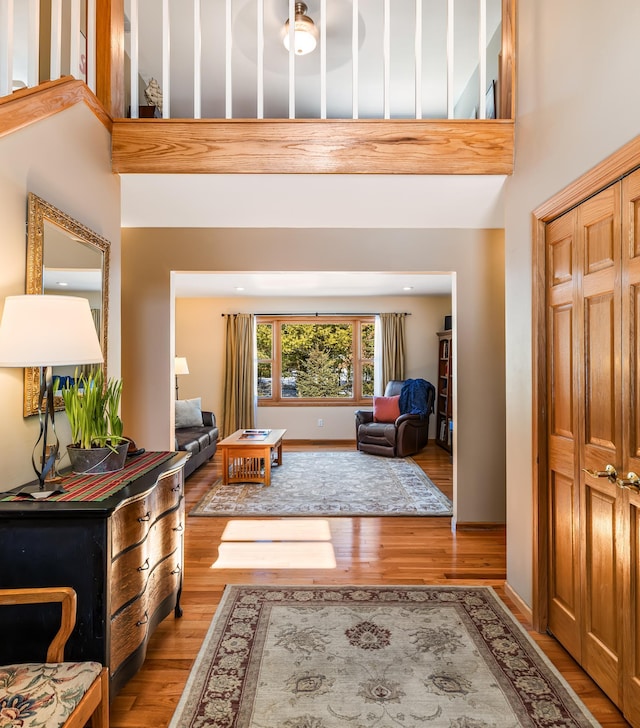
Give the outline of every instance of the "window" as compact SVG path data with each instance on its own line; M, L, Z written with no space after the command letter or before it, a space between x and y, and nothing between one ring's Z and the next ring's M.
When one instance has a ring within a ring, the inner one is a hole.
M288 317L284 318L258 317L256 325L258 401L281 404L326 403L339 404L370 403L374 389L374 317Z

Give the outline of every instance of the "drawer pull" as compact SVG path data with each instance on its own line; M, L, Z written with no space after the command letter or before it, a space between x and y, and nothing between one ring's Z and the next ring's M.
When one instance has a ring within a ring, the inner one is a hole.
M137 521L141 523L144 522L149 521L151 517L151 512L149 511L147 511L144 517L138 517Z
M149 560L148 556L142 566L137 567L138 572L148 570L150 567Z
M177 565L177 567L169 573L174 574L178 574L181 572L181 568L180 565Z
M172 529L175 532L180 532L184 531L184 527L183 524L180 524L180 525Z
M171 488L171 492L179 492L181 489L181 485L179 484Z
M146 611L145 611L143 619L136 622L136 626L138 627L143 625L147 623L149 620L148 612Z

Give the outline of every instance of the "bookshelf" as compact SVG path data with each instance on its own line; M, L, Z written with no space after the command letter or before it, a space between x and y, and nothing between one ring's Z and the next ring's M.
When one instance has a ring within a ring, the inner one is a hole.
M453 367L452 332L449 330L436 333L439 339L438 368L438 377L436 389L436 444L451 453L453 448L453 419L452 415Z

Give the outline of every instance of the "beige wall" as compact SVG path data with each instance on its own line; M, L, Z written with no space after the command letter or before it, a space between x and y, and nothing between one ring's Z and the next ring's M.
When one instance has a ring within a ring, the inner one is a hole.
M109 316L109 374L120 375L120 191L119 178L111 174L110 151L110 136L105 128L82 103L69 109L0 139L0 245L2 252L2 264L0 268L0 306L6 296L25 293L26 241L25 229L28 191L36 194L111 241L111 294ZM3 477L0 490L7 489L32 479L31 453L39 433L37 417L23 418L23 369L0 368L0 400L3 414L0 424L0 459ZM65 446L70 441L64 412L55 417L61 445ZM60 325L60 322L45 322L45 325Z
M316 229L297 230L285 229L124 229L122 233L123 257L123 374L126 385L123 397L123 416L127 431L144 447L162 449L170 446L173 399L172 360L174 349L174 312L170 271L341 270L370 271L455 272L453 313L457 326L457 379L458 385L455 477L457 481L456 508L459 522L488 522L504 520L505 466L504 438L504 252L502 231L452 230L388 230Z
M531 344L532 340L531 317L531 213L536 207L640 132L640 95L635 91L638 81L637 30L640 26L640 4L635 0L619 0L613 3L602 0L518 0L518 80L515 172L507 185L506 216L507 468L507 572L509 583L529 605L532 598L532 453L531 403L532 389Z
M288 297L250 298L176 298L176 355L187 356L190 374L179 377L180 398L202 397L204 407L215 412L221 422L223 398L225 318L221 315L227 313L373 312L406 312L412 314L406 317L406 377L411 378L424 378L436 385L438 360L438 342L435 332L442 329L444 317L451 312L451 296L432 296L426 297L405 296L401 297L297 298ZM285 427L289 438L325 440L332 439L354 439L354 407L267 407L259 406L257 426L270 428ZM435 417L430 418L430 432L432 438L435 431ZM323 427L317 426L318 419L323 419Z

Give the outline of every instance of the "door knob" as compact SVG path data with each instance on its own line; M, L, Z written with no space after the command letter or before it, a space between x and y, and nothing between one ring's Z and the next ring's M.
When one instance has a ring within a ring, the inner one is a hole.
M617 482L617 476L618 474L616 468L612 464L607 464L604 471L595 471L585 468L582 470L592 477L601 478L607 477L612 483Z
M616 482L619 487L631 489L637 491L635 492L640 492L640 478L637 474L633 472L629 472L626 477L627 478L621 479L617 478Z

